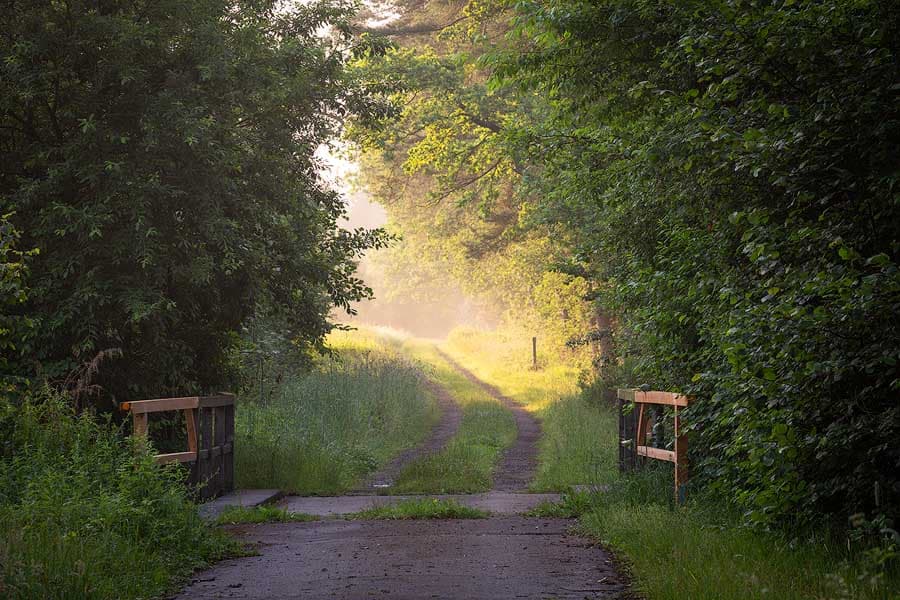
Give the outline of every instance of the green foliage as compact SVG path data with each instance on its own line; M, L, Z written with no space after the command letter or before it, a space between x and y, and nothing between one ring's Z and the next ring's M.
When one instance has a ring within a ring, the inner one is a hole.
M586 492L570 492L564 494L559 502L544 502L540 504L526 513L526 516L546 518L576 518L588 511L591 506L591 500L590 495Z
M838 522L853 512L896 514L900 503L900 406L896 401L900 355L897 186L899 13L890 2L702 2L554 0L494 3L484 22L465 12L465 30L408 43L433 49L418 56L400 49L369 69L399 74L397 125L360 140L382 152L375 164L405 165L414 180L408 192L376 168L370 179L394 192L375 194L396 204L390 210L423 263L452 264L455 278L527 316L523 321L606 345L603 388L643 384L690 393L698 399L689 410L694 485L716 488L755 524L810 523L823 514ZM504 192L494 196L472 179L476 166L511 164ZM573 310L585 298L598 308L596 321L585 310L563 327L553 313ZM553 269L568 276L538 292ZM538 302L565 289L578 290L559 302ZM444 203L422 207L419 199L430 191ZM471 185L447 188L457 174ZM607 363L613 352L623 357L625 364Z
M244 397L236 417L235 470L238 488L276 488L296 493L331 494L343 492L401 450L420 441L437 418L435 404L423 393L418 368L391 347L390 342L361 337L355 340L336 333L330 338L336 352L307 373L290 372L282 384L261 402L252 391Z
M305 522L314 521L319 518L310 514L289 512L279 507L262 505L253 507L232 506L221 513L216 519L216 523L220 525L253 524L273 522Z
M27 274L26 260L37 253L33 250L26 253L16 248L21 235L9 221L10 215L0 215L0 399L12 393L23 383L23 379L14 369L22 352L27 335L33 325L32 320L25 316L16 314L18 307L26 301L28 289L25 281Z
M285 8L279 2L144 0L130 3L58 2L17 3L0 14L0 29L7 33L0 42L0 215L10 212L24 248L42 251L30 261L32 294L12 314L34 318L36 328L21 348L20 372L57 380L109 349L96 380L114 398L219 390L233 373L225 357L243 323L254 314L275 315L284 322L287 337L302 348L319 345L330 328L328 312L369 295L369 290L352 272L362 250L385 242L381 232L337 229L345 204L318 179L315 149L334 136L347 112L376 115L380 108L367 100L363 86L344 74L344 61L367 50L346 35L350 4L324 1ZM336 35L327 39L318 32L332 25Z
M489 516L487 512L462 505L456 501L436 498L423 498L419 499L408 499L396 503L377 506L348 516L349 519L366 520L374 519L387 520L430 519L480 519Z
M189 498L178 467L160 469L145 448L137 447L115 427L86 413L76 416L63 400L52 396L18 405L0 404L0 552L0 596L11 599L56 598L117 599L147 597L167 591L176 577L188 575L189 571L235 550L237 545L206 527Z
M476 315L485 322L503 321L549 333L554 347L564 351L566 341L587 327L589 307L582 301L588 287L584 279L550 271L566 258L554 240L568 235L564 228L523 226L523 218L536 200L522 183L521 153L512 152L522 126L541 99L512 90L490 90L487 71L478 65L478 58L501 42L508 27L508 12L496 2L452 2L409 5L395 30L404 30L403 22L456 23L432 35L399 36L396 46L381 57L357 61L352 68L367 80L385 81L385 96L397 109L382 120L353 121L346 134L362 150L362 183L389 212L389 228L403 239L377 262L384 276L371 281L385 301L364 312L376 318L410 298L451 324L474 321ZM423 334L415 318L396 324ZM462 292L468 302L448 297L447 289ZM380 304L388 304L388 310L378 311Z
M484 61L494 69L496 87L507 85L547 98L547 116L533 121L521 137L529 148L531 183L541 200L532 218L567 225L574 264L594 286L599 304L617 313L616 343L635 371L628 383L689 392L698 399L689 410L694 483L716 488L757 524L808 522L825 513L839 517L857 511L895 513L900 505L900 406L896 402L900 353L898 243L896 88L900 15L889 2L590 2L559 0L552 2L517 2L513 36L515 51Z

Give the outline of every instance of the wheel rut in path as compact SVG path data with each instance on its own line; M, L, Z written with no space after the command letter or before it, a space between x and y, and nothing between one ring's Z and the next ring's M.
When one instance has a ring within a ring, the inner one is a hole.
M515 443L505 451L494 473L493 491L525 491L534 476L537 465L537 446L541 433L540 423L520 404L504 395L495 387L480 379L444 352L438 349L439 354L457 370L474 383L481 387L513 413L518 431Z
M426 379L424 385L434 397L441 411L438 423L434 425L425 441L417 446L408 449L401 452L384 466L366 479L363 484L350 491L348 495L367 495L388 489L407 465L427 455L441 451L453 437L459 428L462 418L462 411L459 405L446 388Z

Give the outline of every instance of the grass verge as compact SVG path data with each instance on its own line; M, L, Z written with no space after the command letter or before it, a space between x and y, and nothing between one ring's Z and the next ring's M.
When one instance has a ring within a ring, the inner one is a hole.
M491 486L491 473L499 458L502 450L514 442L516 435L516 427L513 415L485 391L461 374L442 358L432 344L410 341L404 349L422 364L428 376L448 390L461 407L463 415L458 432L443 451L414 461L401 472L391 489L391 493L471 493L489 490Z
M397 343L381 336L355 332L332 335L328 341L336 353L333 357L321 360L312 372L289 376L271 400L264 403L246 397L237 413L235 471L239 488L276 488L297 494L336 494L344 491L403 449L418 444L439 417L439 408L422 387L418 368L398 350Z
M488 512L461 505L457 501L432 498L422 498L420 499L409 499L393 504L375 507L349 515L345 518L356 520L396 520L419 519L477 519L489 517Z
M253 507L243 507L237 506L229 507L218 516L215 524L222 525L250 524L280 522L306 522L318 520L316 516L303 513L293 513L278 507L261 505Z
M178 465L159 468L145 446L123 436L118 428L87 413L76 416L62 398L50 397L16 406L0 402L0 540L0 597L11 600L72 598L98 600L154 597L169 590L179 579L219 558L243 553L239 544L205 523L188 497Z

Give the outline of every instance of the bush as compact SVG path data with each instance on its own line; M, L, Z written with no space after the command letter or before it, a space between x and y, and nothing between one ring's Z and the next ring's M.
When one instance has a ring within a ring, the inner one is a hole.
M146 448L138 446L109 421L87 413L75 414L63 399L48 393L44 398L16 405L6 402L0 405L0 542L0 596L7 598L128 598L153 596L166 590L175 578L233 549L233 544L204 524L187 494L179 467L159 468Z
M533 212L536 223L556 223L571 236L573 260L597 291L598 303L615 313L618 350L634 366L634 378L625 382L687 392L698 399L686 412L692 427L692 481L714 486L758 526L818 522L823 516L839 524L854 512L895 514L900 508L900 409L897 402L900 360L897 168L898 119L896 92L900 14L891 2L702 2L561 0L517 3L516 31L529 46L526 59L516 47L495 71L549 97L551 117L536 124L529 139L541 203Z

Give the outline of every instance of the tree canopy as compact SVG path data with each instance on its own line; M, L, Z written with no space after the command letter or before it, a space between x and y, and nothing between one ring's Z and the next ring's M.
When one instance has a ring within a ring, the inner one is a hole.
M29 261L28 301L5 309L32 318L34 326L16 348L16 359L2 364L5 371L58 381L85 364L101 364L97 382L113 397L126 398L214 389L229 380L229 352L248 317L263 314L278 318L298 347L317 346L330 329L329 312L370 295L369 289L354 274L354 264L362 251L385 241L380 231L343 231L335 225L344 212L343 200L321 182L315 151L335 136L344 117L352 112L362 117L379 111L361 84L347 76L344 65L354 54L371 50L349 33L350 2L318 2L286 7L275 1L161 0L131 2L74 0L15 3L0 14L0 211L21 234L19 249L40 249Z
M900 505L900 420L898 362L900 358L898 246L898 73L900 14L892 2L712 1L451 2L463 19L425 41L391 32L400 47L366 68L402 78L395 97L401 110L390 125L358 137L387 168L427 177L438 208L419 209L413 194L394 212L403 228L441 222L440 213L462 212L431 238L445 250L463 246L462 272L484 266L489 293L528 286L554 271L586 288L565 303L573 307L587 296L597 317L582 333L612 340L610 368L600 372L607 386L643 384L690 393L699 398L689 410L696 483L718 491L742 509L749 521L763 525ZM528 273L528 256L540 255L536 277L502 283L497 257L519 243L544 250L514 256L512 272ZM459 241L486 231L490 233L469 246ZM549 327L561 328L561 318L548 314Z

